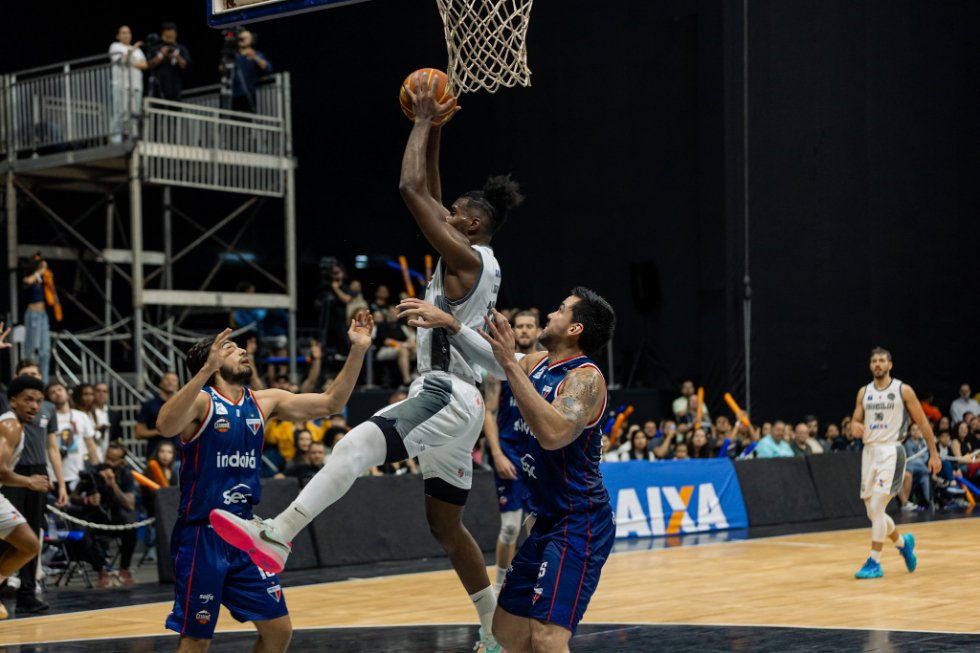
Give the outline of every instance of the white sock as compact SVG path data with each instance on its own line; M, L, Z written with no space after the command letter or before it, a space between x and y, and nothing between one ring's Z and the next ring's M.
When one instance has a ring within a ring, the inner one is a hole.
M881 557L881 551L879 551L872 549L870 555L871 559L872 559L876 562L880 563Z
M493 615L496 609L497 602L493 587L489 586L484 589L474 594L470 595L478 614L483 630L484 634L490 634L492 629Z
M897 540L894 541L895 545L898 549L902 549L903 548L905 544L905 540L904 535L899 535L897 539Z
M495 594L499 594L501 588L503 584L506 577L507 569L498 566L496 569L496 576L493 588L495 593Z
M327 458L324 465L287 509L273 519L273 524L287 541L291 540L322 511L345 495L358 476L372 467L383 464L386 456L387 444L383 433L377 425L369 421L361 424L344 436Z

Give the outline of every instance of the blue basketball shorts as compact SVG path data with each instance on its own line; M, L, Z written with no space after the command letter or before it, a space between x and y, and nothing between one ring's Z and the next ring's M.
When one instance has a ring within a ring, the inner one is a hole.
M615 537L614 514L608 504L589 513L568 515L551 523L538 522L513 559L498 599L498 606L515 616L534 619L558 625L574 633L598 584L601 570L612 548Z
M517 449L517 445L501 439L500 444L502 450L505 455L515 467L518 477L514 480L502 479L494 469L494 477L498 500L499 512L505 512L526 509L525 487L521 465L521 455Z
M271 574L257 567L245 553L225 543L208 524L185 524L179 521L175 525L171 543L175 577L175 598L173 608L166 621L166 627L183 635L203 639L211 639L215 629L220 605L224 605L238 622L274 619L288 614L282 588L276 574Z

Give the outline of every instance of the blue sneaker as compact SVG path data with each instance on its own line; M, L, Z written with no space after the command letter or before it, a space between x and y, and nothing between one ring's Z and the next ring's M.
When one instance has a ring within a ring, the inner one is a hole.
M855 578L864 579L879 578L883 576L883 571L879 562L876 562L873 558L869 557L862 568L855 573Z
M898 549L904 559L908 572L914 572L917 566L917 559L914 552L915 540L912 534L907 533L904 537L904 546Z
M504 653L504 652L501 646L495 639L492 634L485 633L481 625L479 632L480 639L472 649L477 653Z

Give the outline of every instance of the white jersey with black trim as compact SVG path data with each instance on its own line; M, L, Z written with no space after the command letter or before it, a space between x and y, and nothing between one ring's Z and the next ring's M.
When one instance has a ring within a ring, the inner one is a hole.
M10 458L6 463L9 469L13 469L18 463L23 452L25 439L22 431L21 437ZM0 416L0 421L5 421L9 419L17 420L16 414L12 411L8 411Z
M481 257L481 268L475 284L463 298L453 301L445 298L445 268L442 258L438 262L425 294L426 301L451 314L462 324L476 330L485 329L484 317L495 307L501 279L500 267L490 247L474 244L473 248ZM420 374L433 371L447 372L476 385L482 378L482 368L458 349L450 346L448 334L444 328L431 329L419 329L417 339L417 367Z
M906 434L909 420L908 415L901 392L902 381L893 378L891 382L885 389L877 389L873 381L866 386L862 400L865 417L865 429L863 440L865 445L900 444Z

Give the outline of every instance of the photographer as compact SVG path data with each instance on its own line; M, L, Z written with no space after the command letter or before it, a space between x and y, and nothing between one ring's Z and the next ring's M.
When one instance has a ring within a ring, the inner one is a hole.
M150 74L150 83L149 96L176 101L180 100L182 92L184 71L191 65L191 57L187 47L177 43L177 27L175 23L169 22L162 25L158 41L153 35L147 36L148 52L148 63Z
M109 445L104 463L95 467L94 471L86 471L81 474L81 479L71 496L75 514L92 523L125 525L135 520L135 483L125 458L126 449L120 443L114 442ZM134 582L129 569L137 541L137 529L104 532L120 539L120 566L119 577L124 585L129 586ZM108 582L108 573L104 562L108 557L98 544L87 558L99 572L99 587L105 587Z
M218 66L223 78L223 87L231 87L231 103L229 108L234 110L253 113L257 112L256 84L260 78L273 72L272 65L261 52L253 49L254 37L252 33L245 29L236 30L225 34L225 44L222 50L222 63Z

